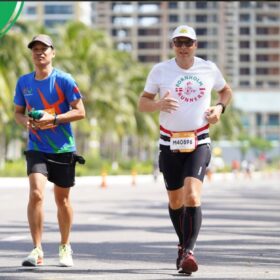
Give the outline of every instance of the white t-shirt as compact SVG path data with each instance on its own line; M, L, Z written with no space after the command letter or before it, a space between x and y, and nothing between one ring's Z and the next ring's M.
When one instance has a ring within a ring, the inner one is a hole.
M199 129L205 126L208 122L205 116L206 110L210 107L211 97L211 90L221 91L226 84L226 82L217 66L213 62L204 60L198 57L194 57L194 63L190 69L183 69L178 66L174 58L157 64L153 67L148 76L145 86L144 91L151 94L159 94L161 99L169 89L171 96L179 101L179 108L173 113L160 112L159 117L159 123L164 129L172 131L191 131ZM160 139L160 143L163 144L168 145L168 143ZM199 134L207 132L210 130L205 130ZM160 133L165 135L165 132L161 130ZM202 142L210 142L210 138L209 140ZM198 144L202 143L200 140Z

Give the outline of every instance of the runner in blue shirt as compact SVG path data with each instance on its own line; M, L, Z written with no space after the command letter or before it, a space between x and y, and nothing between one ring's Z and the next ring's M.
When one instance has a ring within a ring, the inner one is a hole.
M75 174L76 150L74 138L70 123L85 118L85 111L81 94L75 81L70 75L52 67L52 60L55 56L55 49L51 38L44 34L39 34L32 39L28 46L31 51L35 71L20 77L17 82L14 99L15 109L15 119L17 123L25 127L28 131L28 141L25 153L27 165L27 173L29 177L30 190L28 208L28 220L34 248L22 262L22 266L35 266L43 264L42 236L43 226L43 208L44 190L47 180L54 183L54 194L57 207L57 214L61 238L59 249L59 266L73 266L71 245L69 240L73 216L73 210L70 201L70 187L74 186L75 180Z

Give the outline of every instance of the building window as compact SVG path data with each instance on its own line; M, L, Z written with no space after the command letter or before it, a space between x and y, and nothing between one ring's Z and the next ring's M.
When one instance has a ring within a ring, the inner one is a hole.
M196 8L199 9L207 9L207 1L197 1L196 4Z
M261 126L262 124L262 115L259 113L257 113L256 116L256 122L257 126Z
M139 61L145 63L159 62L160 60L160 56L152 55L139 55L138 58Z
M240 35L250 35L250 28L246 27L241 27L240 30Z
M139 17L138 19L138 23L143 26L150 26L156 24L158 24L160 22L159 17L148 17L144 16L146 17Z
M139 12L147 13L156 12L159 10L160 10L160 4L139 4Z
M112 6L112 10L117 13L132 13L133 11L133 6L129 4L113 4Z
M134 19L130 17L113 17L112 19L112 23L118 25L129 26L133 26L134 22Z
M44 10L45 10L45 14L73 14L73 6L71 5L45 5Z
M240 41L240 45L239 43L241 49L242 48L246 48L246 49L250 48L250 42L248 41Z
M178 22L178 16L176 15L169 15L169 22Z
M268 81L268 83L269 87L270 87L274 88L279 87L279 82L275 81Z
M268 48L268 46L269 42L265 41L256 41L256 47L259 48Z
M240 14L239 18L241 22L249 22L250 20L250 14Z
M198 41L198 47L202 49L206 49L208 46L208 42L206 41Z
M256 59L257 63L259 61L268 61L269 59L268 60L268 55L259 54L257 56L256 54Z
M199 37L199 35L207 35L208 31L207 33L207 28L198 28L196 29L196 33Z
M240 75L250 75L250 68L240 68L240 72L239 70Z
M266 35L267 33L267 28L262 27L258 27L257 29L256 27L256 34L261 35Z
M152 29L148 28L150 29L139 29L138 31L138 35L141 36L155 36L160 35L160 30L158 29Z
M173 9L177 9L178 5L178 3L176 2L171 1L173 2L168 2L168 8Z
M35 15L37 11L36 12L36 7L34 6L29 6L31 7L27 7L26 14L29 15Z
M246 87L250 85L249 81L240 81L239 85L240 83L240 86Z
M199 23L203 22L207 22L207 15L196 15L196 22L201 22Z
M159 42L139 42L138 44L138 48L141 49L159 49L161 47Z
M279 115L277 114L269 114L268 117L268 125L274 126L278 126L279 124Z
M50 28L57 26L55 25L60 25L65 24L67 20L45 20L44 23L46 27L52 27Z
M261 75L267 75L269 72L267 68L256 68L256 74Z
M121 42L117 44L117 49L121 51L125 51L128 52L132 51L132 47L131 43L130 43Z
M240 61L243 62L249 62L250 60L250 55L248 54L241 54L240 57Z
M239 4L241 8L250 8L251 4L250 1L240 1Z

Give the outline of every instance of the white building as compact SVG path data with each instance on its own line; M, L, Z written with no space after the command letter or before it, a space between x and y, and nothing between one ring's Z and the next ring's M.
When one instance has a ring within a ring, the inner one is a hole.
M37 1L25 1L23 9L21 16L20 15L21 20L25 20L32 21L36 22L36 24L44 26L52 30L55 29L55 25L60 25L65 23L68 21L80 21L88 25L91 25L91 2L79 2L55 1L57 2L49 1Z

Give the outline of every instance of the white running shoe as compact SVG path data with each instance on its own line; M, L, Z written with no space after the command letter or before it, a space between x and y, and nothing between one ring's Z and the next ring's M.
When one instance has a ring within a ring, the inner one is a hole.
M59 245L59 266L65 267L69 267L73 266L73 262L72 255L73 252L70 245L69 244Z
M41 248L37 247L36 246L24 260L23 259L22 266L36 266L43 265L43 258L44 254Z

